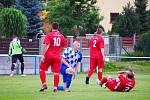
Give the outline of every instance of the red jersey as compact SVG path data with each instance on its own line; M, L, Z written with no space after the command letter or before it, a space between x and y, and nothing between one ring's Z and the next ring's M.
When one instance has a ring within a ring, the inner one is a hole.
M104 48L104 41L101 35L94 35L90 40L89 47L90 45L90 57L93 58L103 58L101 50L101 48Z
M130 79L122 75L119 75L119 77L113 80L112 79L108 80L107 84L109 85L107 86L110 90L115 91L127 92L131 90L135 85L135 79L133 78L134 79Z
M53 31L49 33L48 33L45 38L43 44L45 44L49 45L48 49L45 54L45 56L52 58L60 58L61 52L61 51L66 45L66 40L62 34L58 31Z

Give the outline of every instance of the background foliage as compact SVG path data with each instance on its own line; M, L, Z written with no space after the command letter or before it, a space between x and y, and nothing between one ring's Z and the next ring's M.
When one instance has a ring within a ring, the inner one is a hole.
M144 33L143 36L142 34L138 42L135 47L135 50L138 51L142 51L146 53L149 53L150 51L150 32L146 32L148 33ZM148 55L147 54L147 56L148 56ZM149 54L149 56L150 56L150 55Z
M140 25L139 18L135 11L134 7L129 3L124 7L123 6L123 10L122 12L115 22L113 24L112 28L112 32L119 33L119 35L123 37L128 36L130 37L133 36L134 33L138 33L139 31L140 26L138 25Z
M43 23L38 15L37 15L40 10L41 12L42 6L39 0L17 0L16 4L16 8L22 11L23 14L26 15L28 22L27 30L27 34L28 38L34 38L39 31L39 30L43 29L41 28L43 24Z
M0 3L4 6L2 7L7 7L14 6L16 1L17 0L0 0Z
M46 9L50 12L49 13L48 15L49 21L53 22L56 21L60 23L62 33L66 35L72 35L76 36L80 35L84 35L88 33L91 33L95 31L97 26L102 19L102 17L99 17L98 9L93 5L96 3L96 0L63 0L50 0Z
M27 25L27 20L26 16L23 15L22 12L14 8L4 8L0 10L0 30L1 36L8 37L12 36L14 34L18 36L18 37L22 37L25 36Z

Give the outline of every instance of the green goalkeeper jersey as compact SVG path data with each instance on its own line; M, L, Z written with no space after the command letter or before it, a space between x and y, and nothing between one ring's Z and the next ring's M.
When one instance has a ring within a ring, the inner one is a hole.
M11 55L22 54L22 46L20 44L20 40L16 38L15 38L10 42L9 49L9 54L7 55L13 56Z

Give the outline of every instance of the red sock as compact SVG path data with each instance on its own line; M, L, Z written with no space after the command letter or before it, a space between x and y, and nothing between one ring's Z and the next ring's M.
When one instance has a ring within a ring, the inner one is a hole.
M45 71L41 70L40 71L40 78L43 86L44 85L46 84L46 76Z
M101 84L103 84L107 82L107 78L105 77L101 80Z
M88 73L88 77L90 78L94 71L92 70L91 69Z
M98 78L101 82L102 76L102 72L98 72Z
M54 89L57 89L59 82L59 75L54 75Z

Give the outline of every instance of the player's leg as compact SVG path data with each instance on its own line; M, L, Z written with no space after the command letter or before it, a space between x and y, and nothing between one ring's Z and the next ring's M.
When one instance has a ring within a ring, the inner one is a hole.
M60 69L63 79L64 86L63 87L65 91L66 88L67 76L66 72L67 66L66 67L63 63L61 66L61 71Z
M64 87L63 85L64 89L65 90L66 90L67 78L67 74L63 74L63 79Z
M101 86L105 83L107 82L107 77L103 77L100 84Z
M57 92L57 88L59 83L59 79L60 71L61 59L59 58L55 59L53 59L52 62L51 69L53 73L54 77L54 87L53 92Z
M54 77L54 87L53 92L57 92L57 88L59 83L59 73L53 73Z
M89 80L94 71L95 71L96 67L96 62L95 58L90 58L90 69L87 74L85 83L88 84L89 84Z
M98 70L98 77L99 81L101 81L103 73L102 70L104 67L104 63L103 59L98 58L97 60Z
M11 72L10 76L12 77L14 74L14 69L16 65L17 59L16 55L13 55L12 58L12 63L11 68Z
M42 88L40 90L41 92L45 90L46 89L47 89L46 79L46 75L45 71L49 69L48 68L50 64L50 62L45 59L43 60L45 61L41 61L40 66L40 79L42 84Z
M97 84L101 86L102 87L106 88L107 86L107 81L110 80L108 79L112 77L108 76L107 77L103 77L100 82L98 78L97 83Z
M21 76L25 76L24 73L24 61L23 56L24 55L20 54L19 53L18 58L21 64Z
M70 92L70 88L69 90L71 84L72 78L72 74L67 74L67 79L66 86L66 90L64 91L69 92Z

